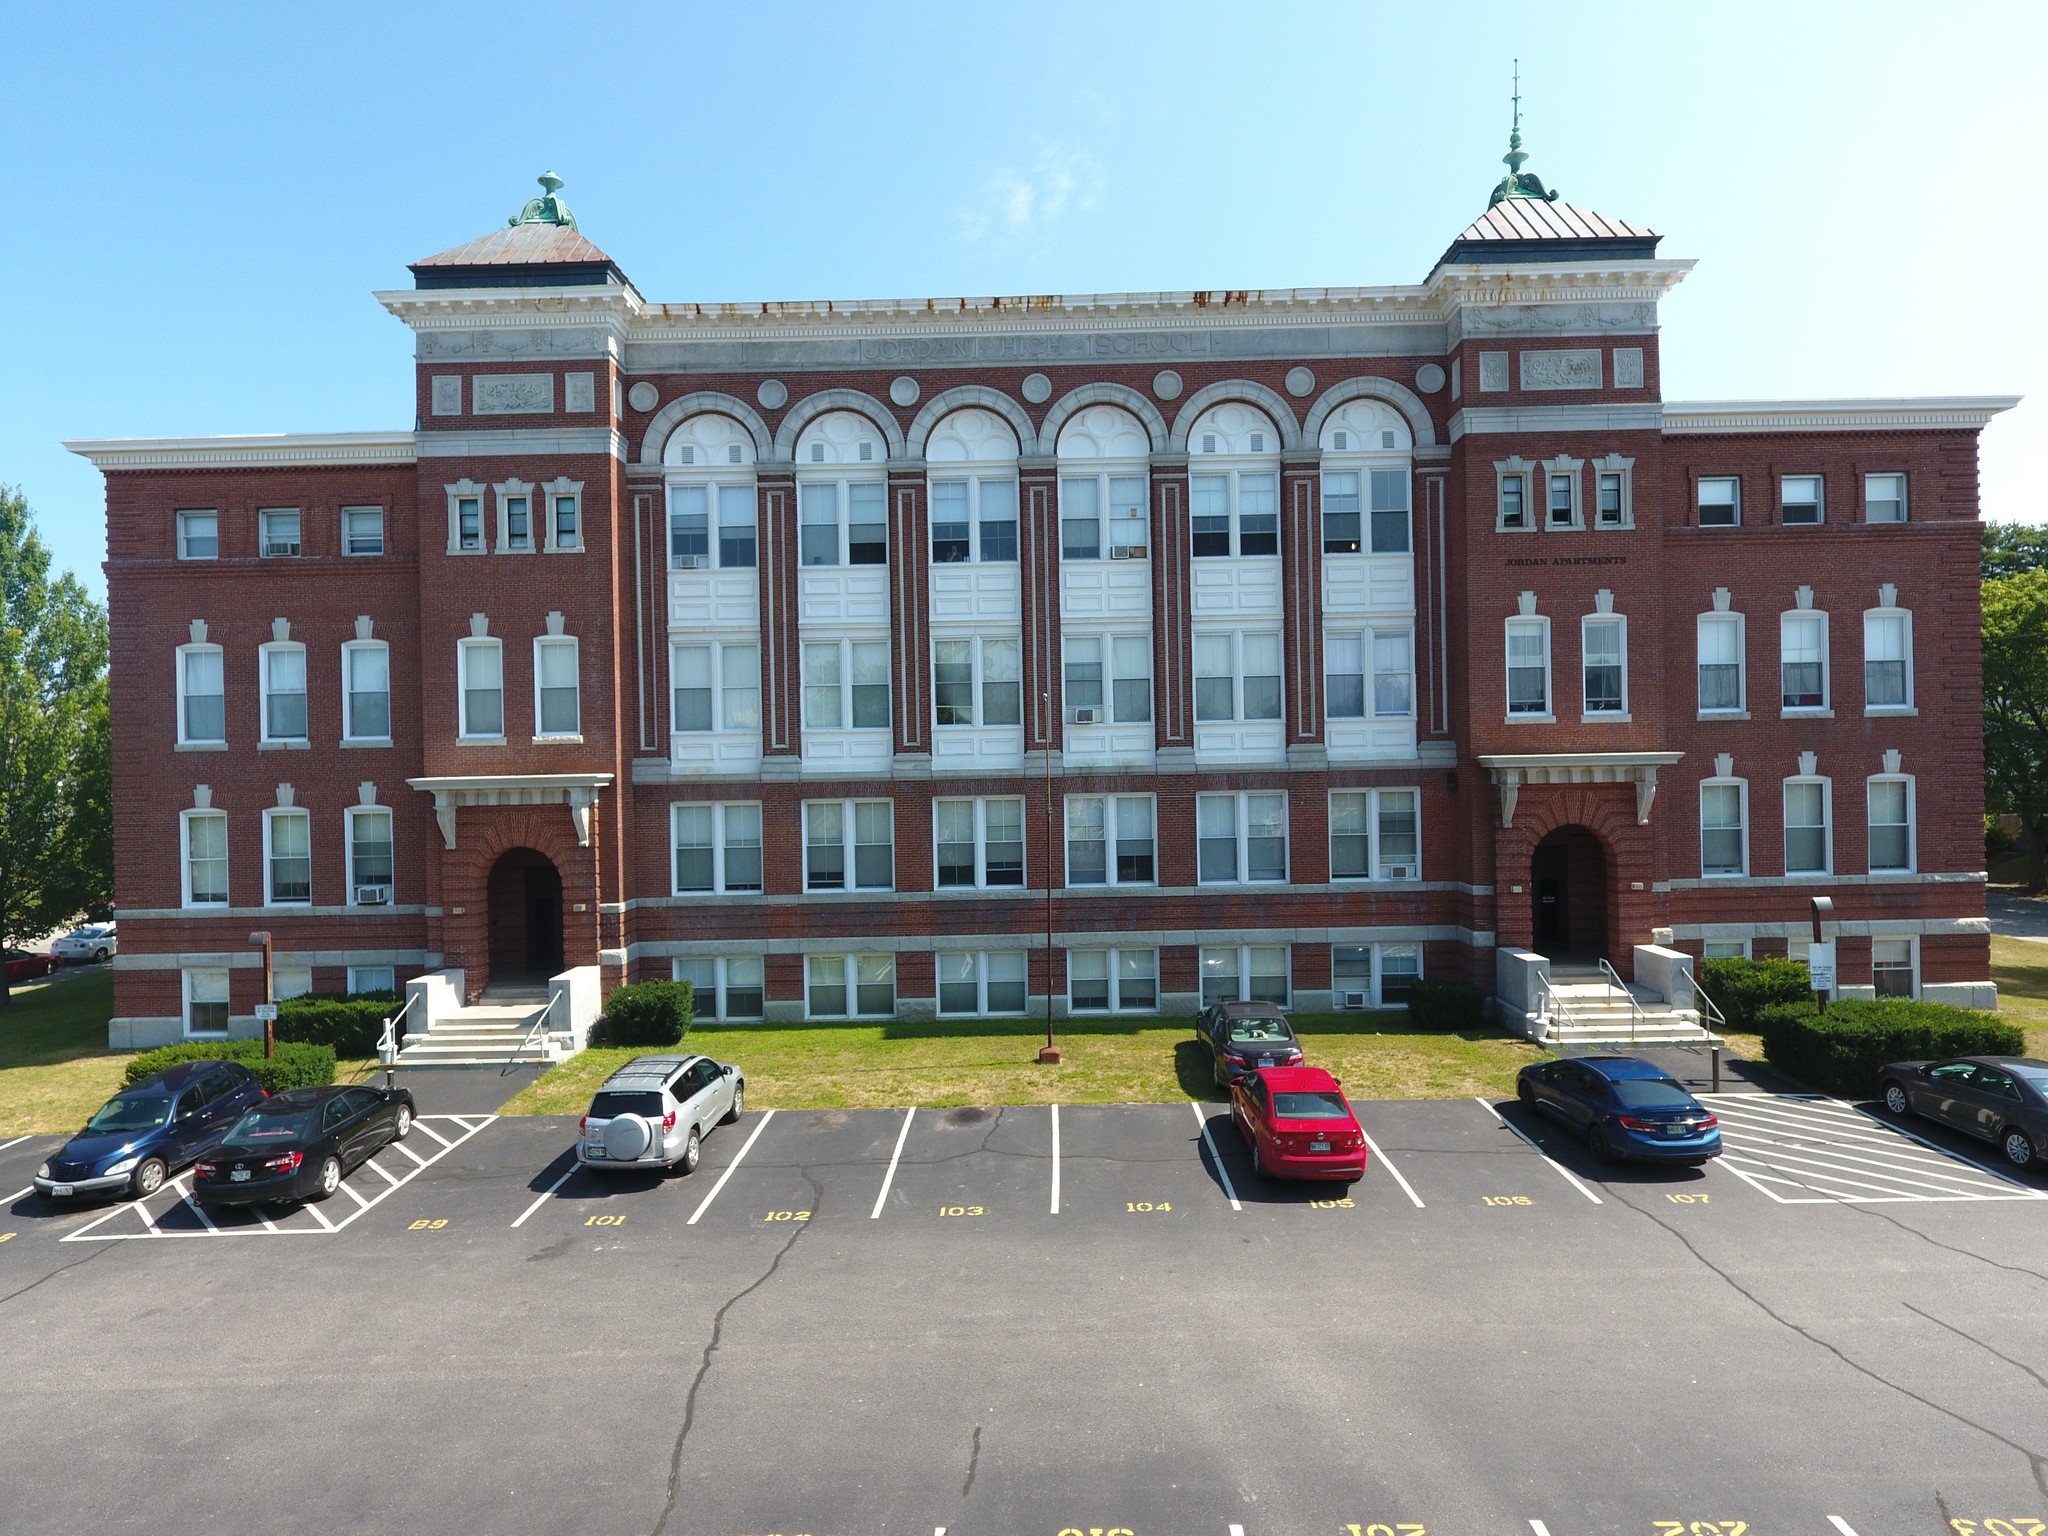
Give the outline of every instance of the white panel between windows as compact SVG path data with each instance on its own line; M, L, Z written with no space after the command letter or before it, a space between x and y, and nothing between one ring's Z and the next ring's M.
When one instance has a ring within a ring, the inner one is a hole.
M756 572L750 569L675 572L669 578L669 624L675 628L714 626L758 626L760 610Z
M1279 561L1228 559L1201 559L1191 561L1192 587L1192 613L1198 618L1238 616L1276 616L1281 612L1283 583Z
M1151 609L1151 565L1146 559L1066 563L1061 566L1062 617L1066 619L1129 618L1150 618Z
M930 569L930 617L935 624L948 621L995 622L1013 628L1021 622L1021 582L1016 562L937 564Z
M799 574L799 624L886 624L889 618L888 571L886 567L804 567Z

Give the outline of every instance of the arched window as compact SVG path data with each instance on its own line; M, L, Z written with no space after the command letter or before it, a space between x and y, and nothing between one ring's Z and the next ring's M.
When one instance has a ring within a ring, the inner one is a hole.
M1094 405L1077 413L1060 432L1056 450L1059 465L1063 561L1143 558L1148 549L1149 439L1143 425L1131 413L1113 405Z
M1262 410L1230 400L1208 409L1196 420L1189 434L1192 553L1194 557L1275 556L1279 554L1279 432Z
M823 413L805 428L797 443L796 466L799 493L800 561L805 566L883 565L887 560L886 505L886 447L881 430L864 416L847 410Z
M730 416L702 412L683 421L669 437L663 451L669 522L670 569L751 569L757 565L757 508L753 435Z
M971 407L949 413L929 435L926 452L930 501L931 557L934 564L964 562L1015 562L1018 557L1018 443L1008 423L991 411Z
M1321 430L1324 553L1408 554L1412 551L1411 510L1412 433L1404 417L1390 406L1373 399L1356 399L1333 411Z

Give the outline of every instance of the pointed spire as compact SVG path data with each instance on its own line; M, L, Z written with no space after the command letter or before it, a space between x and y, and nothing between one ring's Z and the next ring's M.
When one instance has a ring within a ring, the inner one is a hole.
M1520 132L1519 58L1514 61L1511 132L1508 151L1502 161L1508 168L1508 174L1494 190L1489 200L1489 208L1508 198L1536 198L1554 202L1559 194L1545 189L1540 178L1533 173L1524 173L1521 168L1530 156L1523 150Z
M543 189L543 195L528 201L520 214L508 220L508 226L515 227L522 224L549 224L574 229L579 228L575 216L557 194L565 184L559 176L550 171L541 175L537 180Z

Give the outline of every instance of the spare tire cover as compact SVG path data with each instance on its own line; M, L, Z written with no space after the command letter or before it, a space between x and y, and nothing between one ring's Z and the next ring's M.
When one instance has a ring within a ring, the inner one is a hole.
M639 1115L625 1114L608 1121L603 1134L603 1140L606 1151L611 1158L618 1160L635 1160L645 1154L652 1142L649 1124Z

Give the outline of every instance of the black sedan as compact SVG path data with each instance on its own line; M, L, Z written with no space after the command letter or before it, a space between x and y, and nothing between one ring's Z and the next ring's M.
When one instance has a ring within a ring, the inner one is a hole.
M1219 1087L1227 1087L1246 1072L1268 1067L1300 1066L1304 1061L1303 1051L1281 1008L1269 1002L1233 1002L1213 1004L1199 1015L1194 1031L1211 1056L1213 1082Z
M327 1199L338 1189L345 1174L390 1143L404 1139L411 1130L415 1112L410 1091L361 1085L295 1089L273 1096L250 1109L212 1152L195 1164L194 1197L203 1204L258 1204Z
M1896 1116L1920 1115L2000 1146L2008 1162L2016 1168L2030 1168L2048 1153L2048 1062L2025 1058L1981 1056L1928 1062L1914 1061L1889 1064L1882 1070L1879 1093L1887 1109Z

